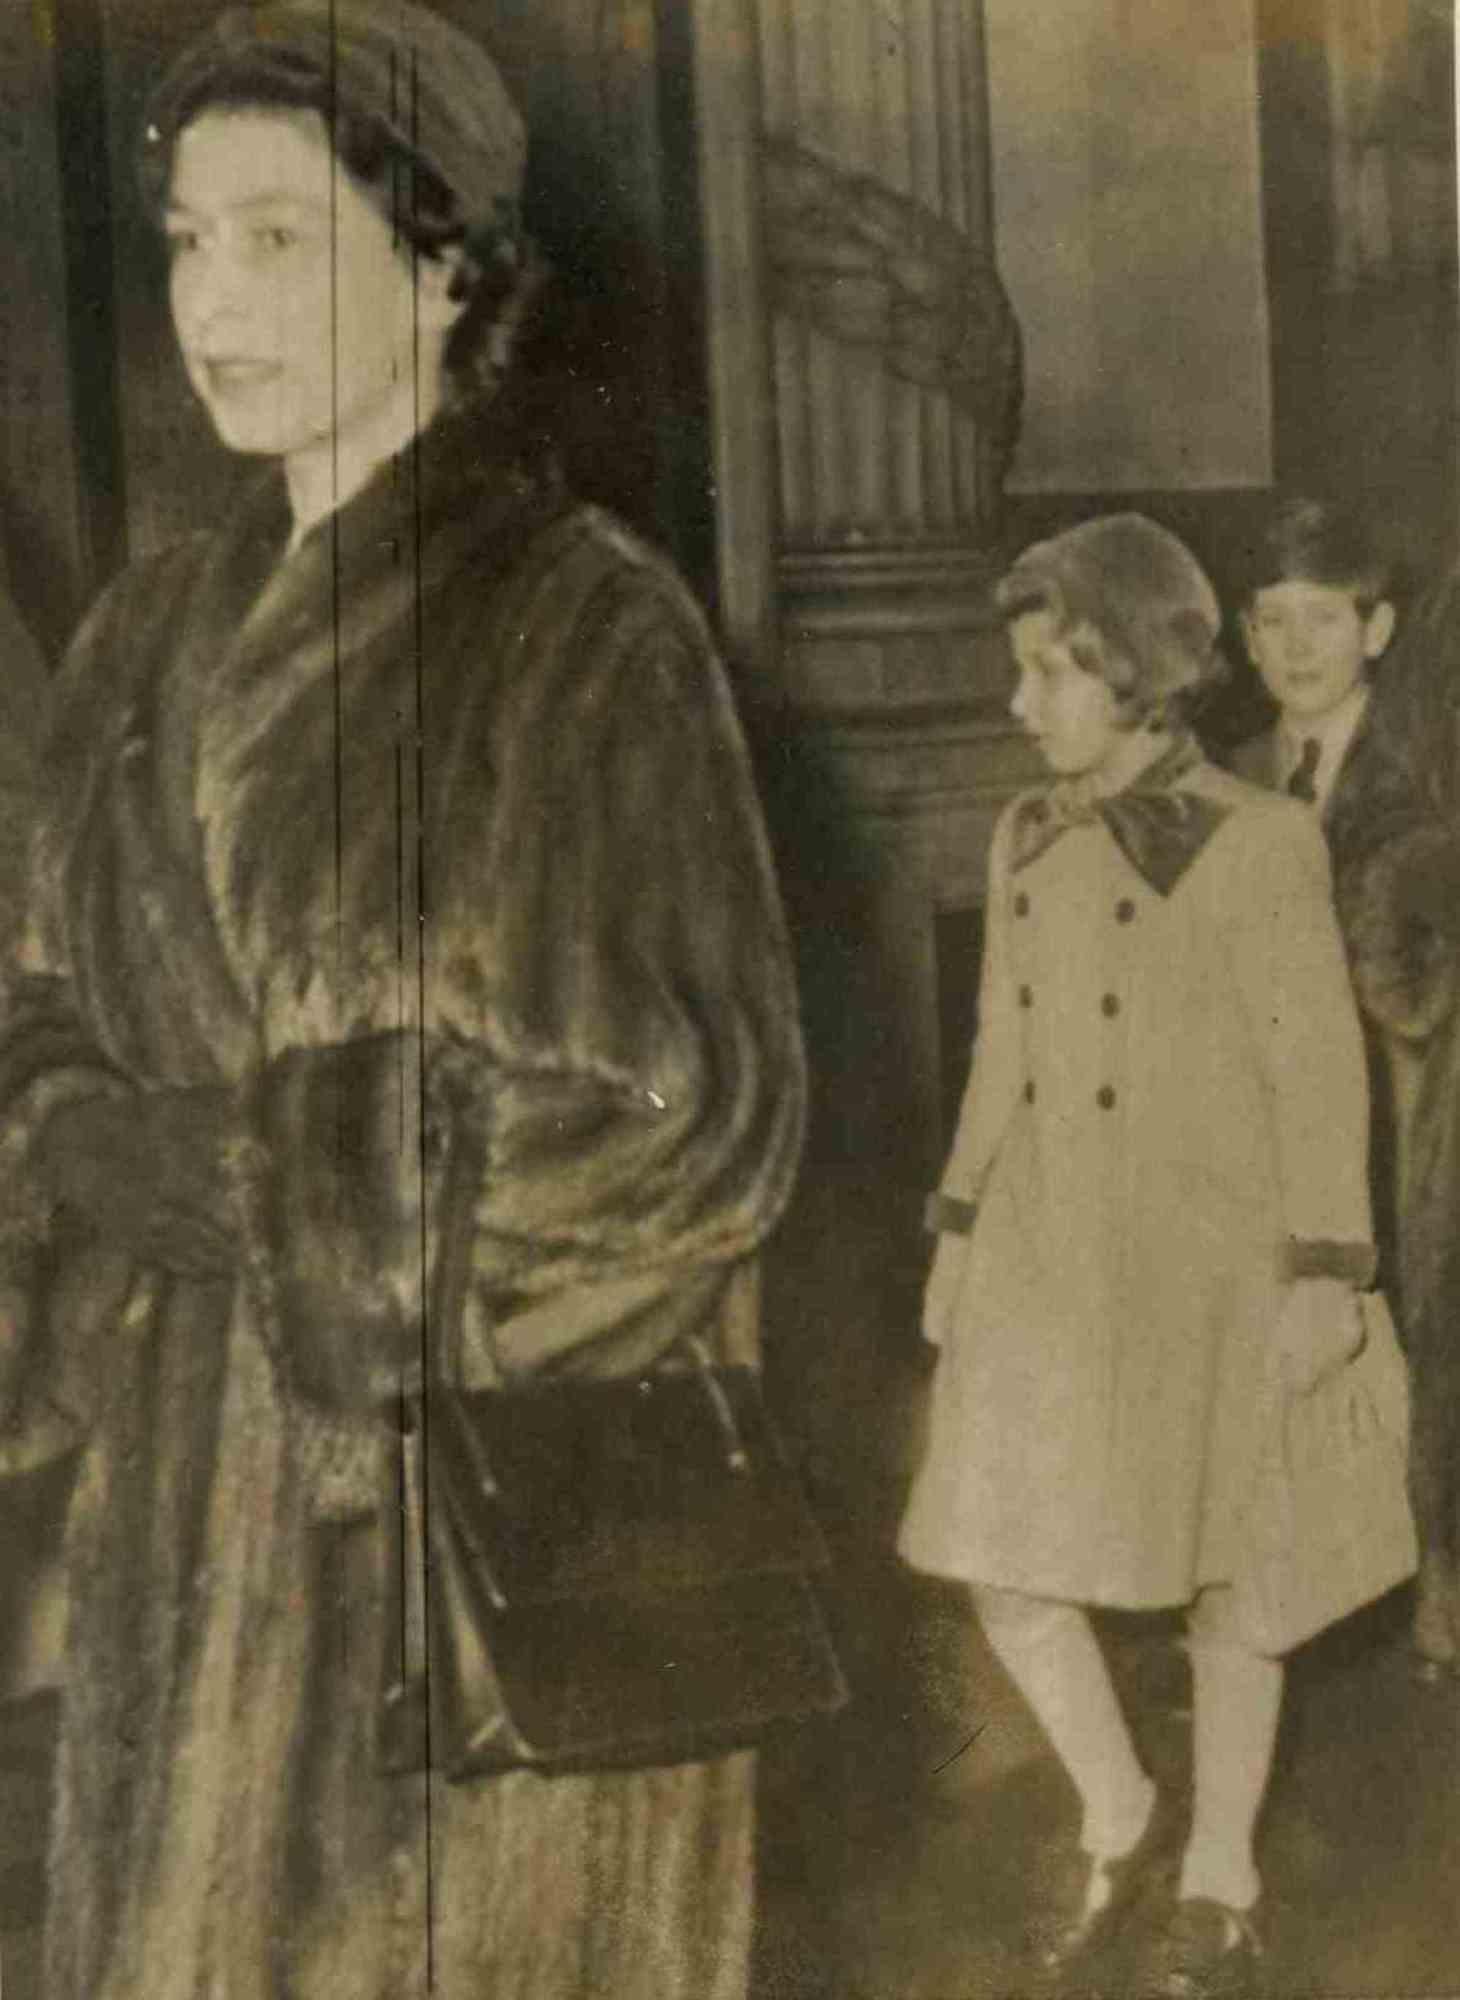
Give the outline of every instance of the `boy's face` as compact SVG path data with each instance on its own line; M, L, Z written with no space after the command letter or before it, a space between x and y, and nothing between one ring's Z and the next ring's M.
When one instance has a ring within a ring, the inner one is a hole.
M1394 609L1383 601L1365 614L1349 587L1289 579L1257 590L1242 620L1249 653L1267 690L1286 715L1300 722L1318 721L1344 701L1363 680L1367 664L1381 656L1393 632Z
M1076 776L1101 769L1130 734L1119 725L1116 697L1105 681L1081 667L1070 651L1067 636L1059 637L1056 619L1050 611L1036 610L1013 620L1007 630L1019 677L1010 712L1033 739L1046 762L1060 776Z

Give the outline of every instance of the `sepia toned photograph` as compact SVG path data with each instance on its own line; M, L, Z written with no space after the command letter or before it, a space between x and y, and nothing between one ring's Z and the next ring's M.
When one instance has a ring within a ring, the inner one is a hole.
M1460 1987L1460 283L1455 12L1431 0L0 0L0 2000L1453 2000Z

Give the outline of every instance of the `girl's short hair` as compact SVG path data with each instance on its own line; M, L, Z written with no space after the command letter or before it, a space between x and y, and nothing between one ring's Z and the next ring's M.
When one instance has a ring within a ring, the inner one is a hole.
M1376 543L1364 518L1352 508L1307 496L1289 496L1276 501L1262 523L1250 553L1245 598L1249 604L1259 590L1287 582L1303 582L1350 591L1364 616L1392 596L1395 581L1393 563Z
M1215 592L1199 562L1176 536L1140 514L1125 513L1092 520L1025 549L995 588L995 601L1005 623L1036 612L1047 612L1080 667L1105 682L1117 698L1121 719L1130 727L1179 719L1226 671L1218 646L1222 615Z

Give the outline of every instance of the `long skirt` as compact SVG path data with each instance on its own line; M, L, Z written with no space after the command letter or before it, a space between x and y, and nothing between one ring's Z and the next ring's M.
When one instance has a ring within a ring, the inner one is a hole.
M755 1756L649 1771L545 1779L526 1772L464 1785L382 1771L375 1740L388 1635L387 1540L377 1523L322 1525L302 1493L265 1360L247 1324L165 1309L150 1329L114 1348L118 1392L82 1466L67 1533L70 1615L45 1944L47 2000L601 2000L743 2000L750 1949Z

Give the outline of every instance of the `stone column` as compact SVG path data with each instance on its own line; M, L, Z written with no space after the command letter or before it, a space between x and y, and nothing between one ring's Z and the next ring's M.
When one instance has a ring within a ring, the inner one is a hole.
M756 0L763 125L771 136L801 143L831 169L910 200L960 233L974 251L988 253L992 242L982 21L979 0ZM944 392L898 378L874 344L853 347L783 310L773 328L775 397L781 437L779 474L783 545L793 551L850 549L874 545L965 545L986 538L997 509L996 442ZM827 268L833 268L843 246L826 243ZM853 268L839 282L855 289L863 275Z
M942 1066L935 940L938 912L978 903L992 817L1029 768L1008 718L1006 654L988 607L1003 474L1014 440L1019 398L1019 336L995 268L982 0L699 0L699 100L722 130L701 158L711 289L711 331L734 356L716 412L721 482L746 520L758 490L768 515L763 543L731 534L721 589L752 688L775 703L777 738L820 797L819 829L840 828L840 850L823 865L860 878L859 1010L869 1016L869 1045L846 1056L858 1096L894 1111L911 1181L930 1175L942 1146ZM752 140L759 153L759 210L739 218L723 160L741 163ZM862 1149L866 1118L847 1127L847 1149Z

